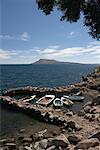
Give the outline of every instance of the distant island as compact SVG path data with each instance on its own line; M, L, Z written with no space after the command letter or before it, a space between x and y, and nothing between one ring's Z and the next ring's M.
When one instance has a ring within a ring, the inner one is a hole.
M63 62L54 60L46 59L39 59L39 60L31 64L79 64L81 63L76 63L72 62L74 63L68 62Z

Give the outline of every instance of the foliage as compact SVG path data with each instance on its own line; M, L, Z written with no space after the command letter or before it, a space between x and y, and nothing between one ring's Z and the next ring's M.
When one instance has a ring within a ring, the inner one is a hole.
M84 26L87 26L89 29L89 33L92 37L98 39L99 41L100 37L100 0L36 0L37 4L38 4L38 8L40 9L47 15L51 14L51 13L54 9L55 7L60 11L62 12L61 21L65 21L64 20L71 22L69 23L77 22L80 18L80 16L81 12L84 16Z

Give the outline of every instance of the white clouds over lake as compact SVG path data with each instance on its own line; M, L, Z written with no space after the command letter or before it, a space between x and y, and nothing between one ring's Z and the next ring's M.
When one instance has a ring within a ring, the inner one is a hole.
M20 50L5 50L1 49L0 52L0 58L3 60L0 63L4 63L3 59L9 59L9 63L31 63L41 58L48 59L55 59L60 61L64 61L66 60L70 61L71 58L72 62L76 62L76 61L80 63L100 63L100 43L99 41L97 42L91 42L87 45L83 47L74 47L60 48L60 46L59 45L49 46L45 48L34 47L30 49ZM27 38L27 34L24 34L23 38ZM18 62L14 61L14 58L17 59ZM79 59L83 57L84 58L84 62L82 59ZM78 55L78 59L76 59L77 57ZM92 57L90 60L91 55ZM6 64L6 61L5 62Z

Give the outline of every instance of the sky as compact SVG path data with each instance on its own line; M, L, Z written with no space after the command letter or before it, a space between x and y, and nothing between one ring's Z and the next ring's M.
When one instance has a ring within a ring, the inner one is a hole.
M38 7L36 3L36 0L0 0L0 35L0 64L29 64L34 62L40 59L54 59L60 61L74 62L94 64L92 63L100 63L100 41L96 41L98 40L92 38L88 33L88 28L83 26L83 17L81 16L80 20L76 23L71 24L67 22L63 21L62 23L60 20L61 14L58 10L54 10L51 15L47 16L40 10L38 10Z

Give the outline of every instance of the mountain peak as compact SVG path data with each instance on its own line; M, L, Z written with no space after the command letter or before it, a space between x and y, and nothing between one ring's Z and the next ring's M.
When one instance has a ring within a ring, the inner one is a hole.
M45 59L40 59L37 61L33 63L36 64L58 64L62 62L60 62L55 60Z

